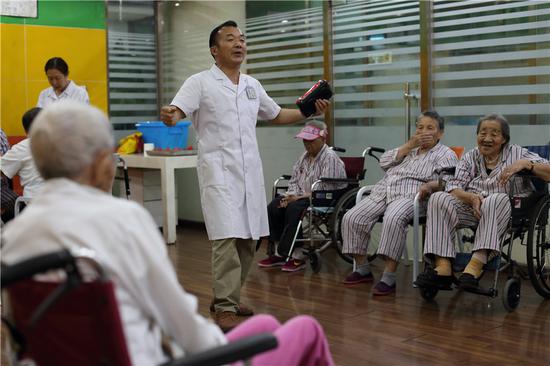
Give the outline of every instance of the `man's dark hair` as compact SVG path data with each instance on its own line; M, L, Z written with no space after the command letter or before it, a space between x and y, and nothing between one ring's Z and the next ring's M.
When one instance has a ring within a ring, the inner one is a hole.
M59 57L53 57L46 62L45 67L45 72L46 72L50 69L56 69L62 73L63 75L68 76L69 71L67 63L61 58Z
M221 28L226 27L238 27L237 23L236 22L232 20L228 20L221 24L216 27L211 31L209 39L209 48L210 48L217 44L217 34Z
M480 118L477 125L476 134L478 134L480 130L482 122L487 121L497 121L500 125L502 134L505 139L505 143L508 143L510 140L510 129L509 124L507 120L504 116L497 114L489 114L485 116L481 118Z
M421 113L417 118L416 120L417 124L419 120L423 117L428 117L436 121L437 121L439 130L443 131L444 129L444 118L438 114L435 110L428 110L421 112Z
M25 112L22 118L22 123L26 134L27 132L27 135L29 131L33 122L38 114L42 109L43 108L35 107Z

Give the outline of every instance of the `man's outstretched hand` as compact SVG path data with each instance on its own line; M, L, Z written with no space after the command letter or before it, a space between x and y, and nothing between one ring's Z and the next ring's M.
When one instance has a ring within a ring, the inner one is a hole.
M185 115L178 107L169 105L171 106L163 106L160 111L160 119L168 126L173 126L179 121L185 117Z

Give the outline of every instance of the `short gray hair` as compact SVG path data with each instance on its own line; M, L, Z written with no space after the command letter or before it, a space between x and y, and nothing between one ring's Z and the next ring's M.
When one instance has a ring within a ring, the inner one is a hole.
M105 150L114 148L114 142L111 125L104 113L97 108L76 101L61 101L50 105L43 109L34 122L30 135L32 153L36 167L44 179L61 178L75 179L81 175L87 167L91 165L99 153Z
M317 120L310 120L306 122L305 126L312 126L317 128L321 130L327 130L327 126L324 122Z

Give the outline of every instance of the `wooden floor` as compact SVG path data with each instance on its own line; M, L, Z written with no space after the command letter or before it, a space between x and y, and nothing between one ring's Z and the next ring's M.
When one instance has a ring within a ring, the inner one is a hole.
M397 295L377 299L371 296L371 284L361 284L354 287L342 286L341 281L350 271L351 266L337 257L335 251L329 250L322 254L323 266L320 273L315 274L310 270L288 274L276 269L266 270L253 266L242 294L242 302L253 307L257 313L269 313L284 321L297 314L308 314L315 317L324 327L335 362L339 365L477 365L550 365L550 302L537 295L528 281L523 281L521 302L516 312L508 313L503 307L500 296L490 302L489 298L456 291L439 293L434 302L427 303L410 284L412 266L402 266L398 272ZM204 229L180 224L178 231L178 244L169 247L169 252L184 288L199 297L201 314L209 317L208 306L211 299L210 248ZM374 274L379 277L382 270L382 263L375 261ZM257 259L261 259L264 253L263 247L257 254ZM500 281L500 289L505 281Z

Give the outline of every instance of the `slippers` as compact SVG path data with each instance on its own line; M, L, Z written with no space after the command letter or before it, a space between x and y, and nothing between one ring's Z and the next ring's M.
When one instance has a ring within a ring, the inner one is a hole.
M427 288L433 288L441 290L451 290L451 286L453 282L453 276L451 275L446 276L438 275L434 269L430 268L418 276L416 281L414 282L416 286Z
M465 290L474 290L474 291L479 289L479 278L475 278L472 274L466 273L462 273L458 280L459 284L460 285L458 285L460 289Z

